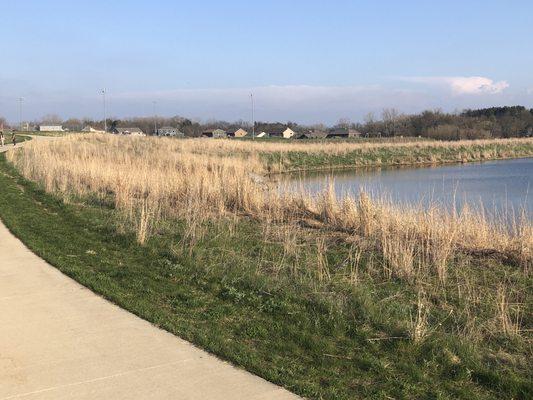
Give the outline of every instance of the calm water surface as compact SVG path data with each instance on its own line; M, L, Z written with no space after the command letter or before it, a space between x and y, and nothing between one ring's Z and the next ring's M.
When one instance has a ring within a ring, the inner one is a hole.
M527 158L435 167L413 168L394 168L363 170L333 171L292 175L288 183L291 190L301 187L312 194L323 191L332 181L339 197L346 195L357 195L362 189L373 196L383 196L395 203L406 205L422 205L426 207L432 203L448 209L455 206L459 211L466 204L477 210L484 209L486 213L492 215L503 215L507 218L524 210L529 220L533 218L533 198L530 192L533 181L533 158Z

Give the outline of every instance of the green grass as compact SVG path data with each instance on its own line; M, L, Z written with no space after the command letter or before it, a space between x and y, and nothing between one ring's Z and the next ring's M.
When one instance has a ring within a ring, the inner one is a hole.
M354 286L347 283L345 261L350 248L343 241L329 240L326 257L333 278L330 282L318 285L313 269L319 256L312 243L321 231L301 231L297 253L285 253L281 242L272 238L266 239L258 223L244 218L204 222L198 242L193 243L184 237L185 225L181 220L165 226L143 246L137 244L132 232L119 233L120 222L113 208L105 202L87 199L65 203L22 178L0 154L0 218L33 251L73 279L129 311L237 365L311 399L499 399L503 398L526 399L533 395L528 359L528 348L524 341L494 335L479 343L460 336L454 331L463 306L453 292L455 281L443 289L449 297L433 293L431 321L434 328L423 342L415 343L408 339L408 323L416 308L416 289L404 282L379 279L373 270L376 261L367 254L361 264L361 281ZM494 291L494 283L508 279L521 291L529 284L510 266L482 262L470 271L472 284L488 296ZM479 318L489 320L492 306L488 303L479 305ZM464 268L454 270L458 282L463 278ZM459 314L450 318L449 307L456 307Z
M415 147L409 146L405 147L399 146L356 150L343 153L311 152L291 151L289 146L287 152L262 152L261 156L270 171L278 172L365 167L438 164L527 157L533 157L533 141L525 143L513 143L503 144L499 143L483 144L469 144L457 147L433 147L429 146Z
M18 134L25 135L23 134L28 134L36 136L60 137L70 134L75 133L77 132L68 132L48 131L34 131L22 132L22 131Z
M29 140L31 140L32 139L28 136L19 134L16 134L16 142L19 143ZM12 135L10 134L6 134L4 133L5 140L5 144L12 144Z

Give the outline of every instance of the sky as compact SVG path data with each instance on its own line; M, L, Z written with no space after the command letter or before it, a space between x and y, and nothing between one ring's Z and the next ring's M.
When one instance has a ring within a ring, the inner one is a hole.
M107 115L118 118L155 115L166 116L178 115L204 121L212 119L251 120L250 93L254 95L256 120L309 123L333 123L342 118L360 122L369 112L379 117L382 108L396 108L404 114L439 108L447 111L498 105L522 105L533 108L533 1L450 0L444 1L268 0L127 1L0 0L0 115L16 123L19 118L19 98L23 97L22 110L23 120L36 120L47 114L69 117L103 119L102 88L106 90Z

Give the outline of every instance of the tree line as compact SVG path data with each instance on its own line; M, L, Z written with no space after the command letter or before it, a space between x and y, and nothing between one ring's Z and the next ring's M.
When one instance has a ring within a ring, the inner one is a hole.
M403 114L395 109L384 109L378 117L371 113L366 116L363 122L355 123L343 118L331 127L323 124L304 125L293 122L255 122L255 132L278 130L287 126L296 132L301 133L311 130L325 131L331 128L343 127L360 131L366 137L423 137L441 140L453 140L519 137L533 136L533 109L528 109L522 106L506 106L477 109L466 109L461 112L447 113L440 110L427 110L417 114ZM148 134L153 134L157 127L169 126L177 128L187 136L193 137L198 136L205 130L217 128L227 130L243 128L251 132L252 128L250 122L241 120L232 122L220 120L196 121L178 116L171 117L140 117L119 119L109 118L106 125L109 130L121 127L138 127ZM49 124L61 125L70 131L79 131L86 126L104 130L104 120L82 119L72 118L65 120L54 114L48 114L38 121L33 121L32 125ZM9 129L7 121L0 117L0 124Z

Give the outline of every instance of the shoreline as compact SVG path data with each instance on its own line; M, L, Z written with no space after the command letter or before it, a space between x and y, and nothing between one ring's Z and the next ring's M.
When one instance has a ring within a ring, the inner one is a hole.
M321 172L347 170L376 170L382 168L394 169L395 167L399 169L404 168L414 168L412 169L420 168L435 167L451 165L459 165L466 164L483 163L493 161L499 161L525 159L533 158L533 154L526 156L507 157L459 161L447 161L429 162L407 163L387 163L372 165L348 165L328 166L312 168L304 168L265 173L265 176L271 176L310 172Z

